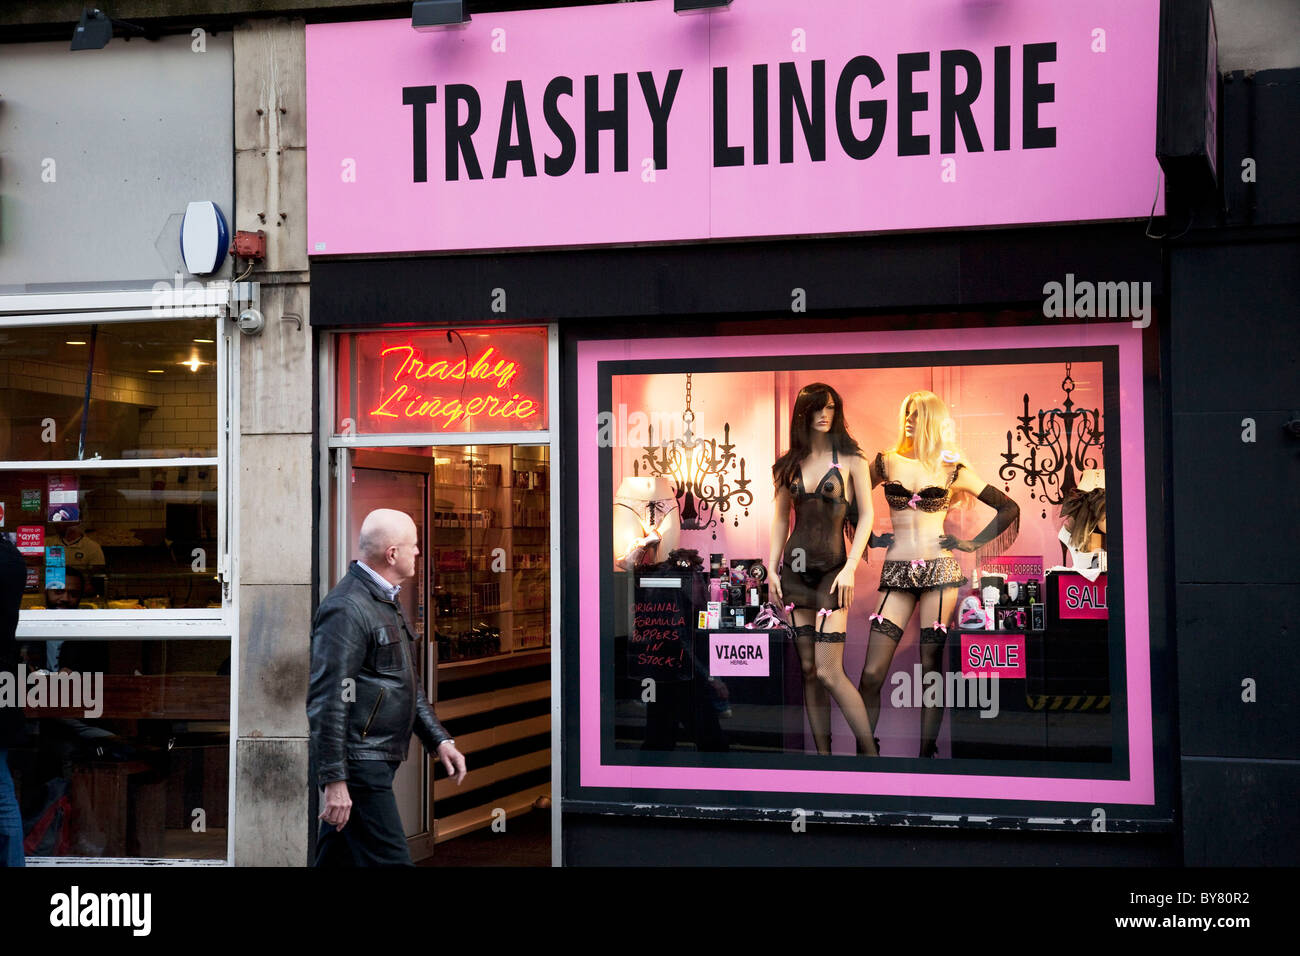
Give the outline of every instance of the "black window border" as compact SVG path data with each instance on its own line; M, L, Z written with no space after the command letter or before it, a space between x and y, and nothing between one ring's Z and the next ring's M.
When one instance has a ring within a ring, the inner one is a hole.
M563 683L563 812L682 818L791 821L794 810L805 811L809 819L845 823L975 827L983 829L1097 830L1097 807L1104 811L1106 832L1163 831L1175 827L1173 756L1175 742L1173 676L1174 663L1167 629L1172 618L1167 569L1169 510L1166 467L1167 411L1161 392L1160 371L1167 344L1162 303L1157 299L1152 324L1142 333L1142 387L1146 472L1148 589L1154 792L1151 805L954 797L898 797L892 795L590 787L580 784L578 572L572 561L564 564L562 580L562 629L568 639L561 644ZM621 325L561 326L562 404L570 417L562 424L561 457L570 462L577 460L577 343L593 339L783 334L791 331L787 315L736 322L659 316ZM1080 320L1052 321L1010 307L928 315L899 313L801 317L799 329L814 332L1067 325ZM562 548L576 555L578 523L597 518L582 497L575 468L562 470ZM637 372L671 371L674 364L711 372L708 362L755 362L751 359L641 362ZM943 350L892 354L906 364L947 354L966 360L986 350ZM613 364L632 371L638 360L601 364L597 388L606 387ZM1119 383L1106 368L1107 416L1119 421L1108 395ZM601 509L611 505L607 471L601 471ZM811 754L812 769L848 769L818 763L826 758ZM1072 355L1110 347L1062 348L1060 352ZM1036 348L1034 359L1046 361L1054 349ZM608 390L598 392L598 404L609 407ZM831 368L834 363L813 357L813 365ZM1080 777L1081 788L1091 781L1113 777ZM1126 692L1124 716L1125 740L1128 722ZM609 462L607 450L602 449L602 466ZM1005 774L1006 761L994 762ZM613 547L602 540L602 554Z

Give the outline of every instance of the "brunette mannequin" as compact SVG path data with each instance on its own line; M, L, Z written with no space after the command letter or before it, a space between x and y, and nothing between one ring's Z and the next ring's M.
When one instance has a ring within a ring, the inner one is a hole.
M1019 525L1019 510L1014 501L986 483L960 459L953 443L942 436L943 424L949 420L946 406L933 392L922 391L909 394L900 405L898 441L892 450L877 454L870 468L872 485L884 483L893 531L879 539L888 547L873 614L867 658L859 686L873 726L878 726L881 692L902 634L913 613L920 613L920 664L925 676L942 671L943 654L960 588L968 582L952 550L997 554L1014 541ZM944 521L954 496L966 493L998 510L994 521L973 540L960 539L944 532ZM923 708L919 756L936 756L943 707Z
M877 755L863 700L843 669L847 611L853 601L855 576L868 542L872 517L870 495L863 492L870 487L870 474L860 448L847 431L841 398L832 387L816 382L802 388L795 400L790 429L790 448L772 467L776 492L768 568L781 571L770 575L770 586L776 603L792 606L795 640L803 676L806 711L818 753L831 753L830 698L834 698L858 741L859 752ZM844 548L850 510L855 503L860 513L849 549ZM789 532L792 507L796 515L793 533Z

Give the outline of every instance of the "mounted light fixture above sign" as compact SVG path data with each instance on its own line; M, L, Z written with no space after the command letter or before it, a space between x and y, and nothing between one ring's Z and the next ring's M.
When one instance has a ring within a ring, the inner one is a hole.
M128 36L142 36L148 39L157 39L155 35L145 28L129 22L114 19L98 8L84 8L69 48L73 51L102 49L106 47L116 27Z
M733 0L674 0L674 11L678 14L692 14L709 12L716 9L727 9Z
M471 18L465 13L463 0L417 0L412 7L412 28L422 32L464 27Z
M210 275L216 272L224 262L229 244L229 232L225 218L215 203L208 201L189 202L181 225L180 236L181 250L185 268L193 275Z

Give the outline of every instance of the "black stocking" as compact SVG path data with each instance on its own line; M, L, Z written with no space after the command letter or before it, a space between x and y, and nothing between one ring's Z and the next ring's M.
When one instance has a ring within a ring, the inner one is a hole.
M819 754L830 754L831 735L830 696L825 686L818 677L815 652L815 639L816 627L811 623L813 612L795 609L793 618L795 625L795 644L800 662L806 712L816 748Z
M878 726L882 688L887 677L904 628L916 605L916 596L908 592L886 589L880 595L875 614L870 620L870 633L866 661L859 683L859 687L873 732Z
M929 685L928 676L932 673L938 674L942 687L943 671L943 659L947 635L945 628L951 627L951 620L958 600L958 588L951 587L925 593L921 600L922 623L920 653L923 686ZM945 709L942 703L939 707L923 706L921 724L920 757L937 756L937 741Z

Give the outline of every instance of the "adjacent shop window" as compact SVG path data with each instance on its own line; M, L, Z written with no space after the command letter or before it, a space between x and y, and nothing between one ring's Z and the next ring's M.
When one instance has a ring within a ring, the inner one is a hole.
M19 674L27 736L9 755L23 814L25 851L28 856L222 858L226 856L231 644L223 629L225 596L219 574L226 542L220 506L225 476L219 453L218 322L209 319L0 329L0 532L9 535L25 558L28 574L19 631L22 659Z
M30 676L24 710L28 728L23 745L10 750L9 760L23 812L26 856L124 857L218 859L226 856L230 691L230 643L223 640L128 641L91 638L26 642L21 646L23 673Z
M544 431L548 426L547 391L547 328L533 328L391 331L343 335L338 338L335 434L344 435L527 431Z
M904 803L929 795L1009 799L1098 799L1095 781L1110 781L1131 797L1149 791L1151 739L1138 733L1150 708L1149 686L1130 683L1131 665L1147 654L1140 341L1130 329L1072 328L824 335L816 348L803 339L693 340L689 350L667 343L590 342L579 346L579 393L592 380L596 406L578 409L579 420L600 423L580 438L581 499L599 502L600 536L584 536L581 577L583 782L625 787L631 766L641 786L672 789L892 795ZM1121 487L1137 507L1122 513Z
M218 508L216 335L212 321L0 329L0 530L11 535L29 563L24 608L139 609L220 607ZM65 588L69 569L80 571L72 586Z

